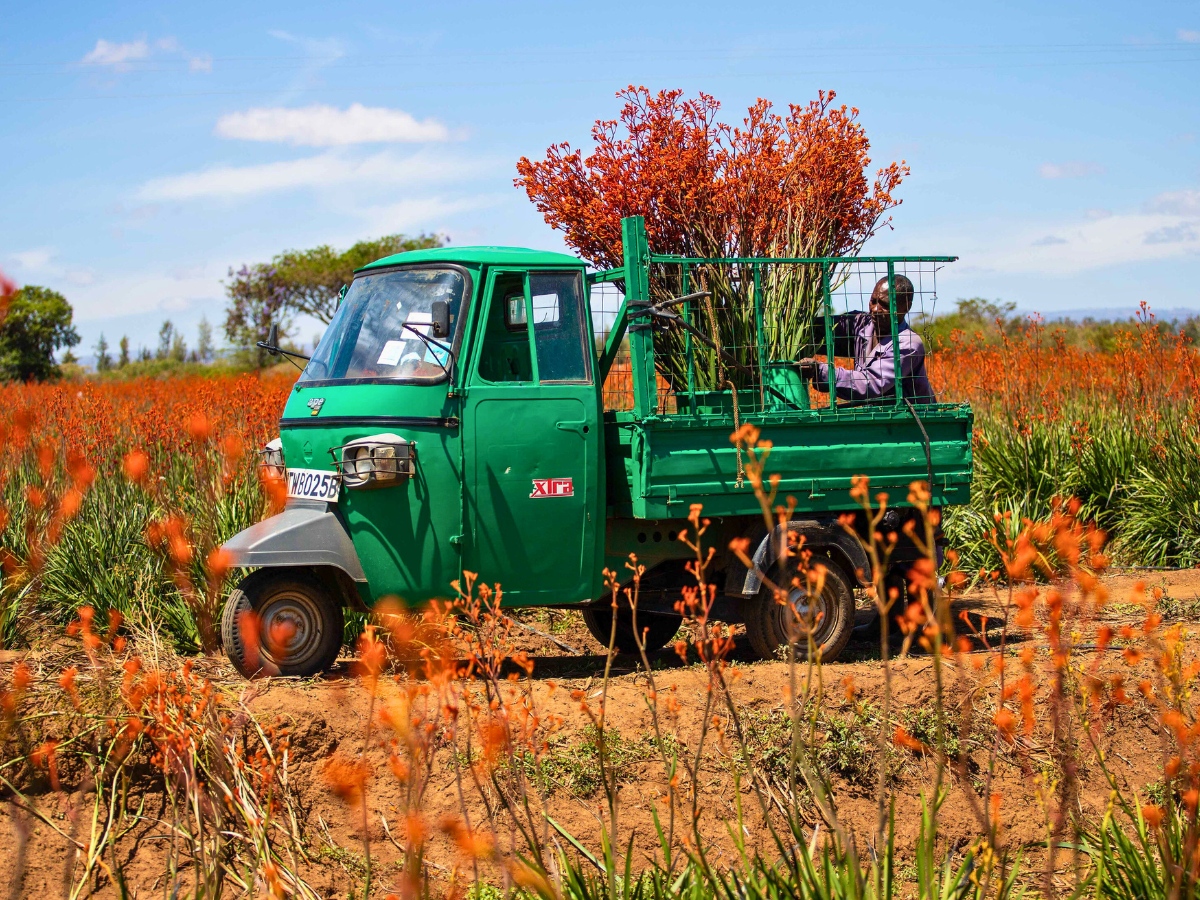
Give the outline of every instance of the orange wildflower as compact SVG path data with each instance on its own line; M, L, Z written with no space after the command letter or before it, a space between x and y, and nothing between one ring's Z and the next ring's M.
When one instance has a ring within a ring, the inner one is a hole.
M140 450L133 450L124 456L122 462L122 469L126 478L133 484L144 485L149 471L149 458L146 453Z
M69 697L77 710L81 708L81 703L75 682L78 672L76 667L72 666L63 670L57 682L62 689Z

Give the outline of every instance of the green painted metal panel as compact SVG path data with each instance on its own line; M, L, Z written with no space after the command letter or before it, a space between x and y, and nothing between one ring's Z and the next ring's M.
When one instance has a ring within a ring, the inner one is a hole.
M464 566L488 583L500 583L506 606L573 603L591 600L598 592L605 484L600 452L601 439L599 391L587 357L588 380L574 383L537 383L539 347L526 276L524 280L527 309L526 339L532 344L535 364L527 380L490 381L480 364L486 351L487 324L501 298L498 279L523 276L520 270L504 268L489 270L486 305L481 305L476 332L478 339L469 370L463 426L467 452L465 497L467 534L464 544ZM580 297L583 319L590 323L586 292Z
M830 264L822 264L822 292L824 316L824 332L827 364L833 365L834 359L833 308L830 278ZM836 408L837 400L836 390L831 388L828 392L828 404L831 409ZM837 376L830 374L831 381Z
M692 527L687 518L675 519L653 519L609 518L606 524L604 566L623 576L623 580L629 576L626 565L631 563L630 554L635 554L638 564L650 569L664 560L694 558L694 552L684 543L678 540L679 532Z
M871 263L904 262L908 263L927 262L953 262L958 260L957 256L936 255L932 256L911 256L871 257L867 256L847 257L687 257L670 254L655 254L651 253L648 260L653 263L688 264L744 264L767 263L776 264Z
M829 513L858 508L849 495L853 475L870 475L873 491L887 491L895 504L904 505L911 482L928 480L923 438L907 407L761 414L742 418L756 425L773 445L768 463L769 473L780 476L780 497L794 496L799 513ZM722 415L643 418L610 414L609 435L617 437L616 447L629 449L627 461L609 466L609 473L626 469L629 479L629 492L613 493L615 514L645 519L684 516L691 503L701 503L707 515L755 515L761 510L749 484L736 487L736 449L729 439L733 423ZM917 407L929 436L936 504L966 503L971 483L971 418L969 407Z
M286 465L333 472L333 458L328 451L354 439L382 433L394 433L417 444L416 476L405 484L370 490L342 489L337 509L351 537L368 580L368 592L372 601L391 595L412 603L451 595L450 582L460 576L460 557L451 540L460 531L460 428L455 425L457 408L447 397L447 386L360 384L303 388L293 391L286 405L280 431ZM311 416L306 402L316 396L324 399L319 416Z
M597 415L590 397L571 396L570 390L549 390L545 387L474 386L468 401L466 436L472 450L468 467L468 509L469 537L464 564L486 582L500 582L507 603L519 605L578 602L592 598L595 543L602 506L600 499Z
M625 271L625 309L633 313L649 302L649 254L644 219L641 215L622 219L622 228ZM642 316L628 325L630 348L634 405L640 415L652 415L657 408L657 392L651 324L648 317Z
M409 251L382 258L363 267L357 271L399 265L435 262L448 262L466 265L514 266L520 267L537 266L556 266L579 267L584 264L578 258L565 254L524 248L493 246L458 246Z
M887 279L889 319L893 358L894 386L895 399L897 406L903 402L903 380L900 359L900 347L896 306L895 271L895 264L892 260L887 265ZM835 392L831 388L831 394Z

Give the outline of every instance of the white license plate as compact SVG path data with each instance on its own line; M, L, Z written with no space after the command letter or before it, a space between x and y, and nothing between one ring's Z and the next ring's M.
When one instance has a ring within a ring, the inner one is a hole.
M337 501L340 488L340 478L337 472L306 469L288 468L287 473L288 496L294 498L312 499L333 502Z

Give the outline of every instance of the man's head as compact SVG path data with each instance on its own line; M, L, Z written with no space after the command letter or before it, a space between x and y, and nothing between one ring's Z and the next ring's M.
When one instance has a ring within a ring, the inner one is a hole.
M888 278L884 277L879 280L873 289L869 306L876 334L890 334ZM910 279L903 275L895 275L894 282L896 312L899 317L903 317L910 310L914 295L914 287Z

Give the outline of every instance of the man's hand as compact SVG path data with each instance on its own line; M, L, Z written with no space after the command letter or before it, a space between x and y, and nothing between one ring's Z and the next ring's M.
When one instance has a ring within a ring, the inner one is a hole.
M817 363L813 358L804 358L797 361L795 364L804 379L811 379L815 378L818 372Z

